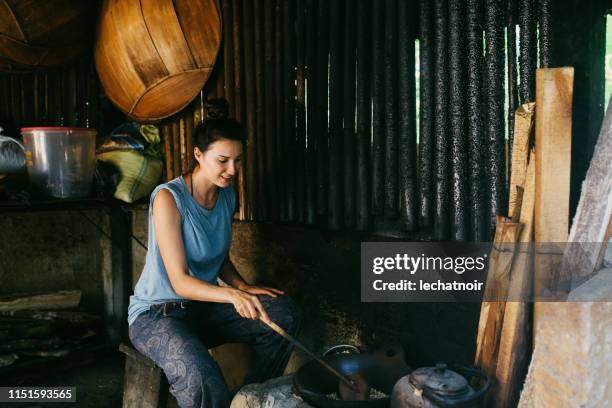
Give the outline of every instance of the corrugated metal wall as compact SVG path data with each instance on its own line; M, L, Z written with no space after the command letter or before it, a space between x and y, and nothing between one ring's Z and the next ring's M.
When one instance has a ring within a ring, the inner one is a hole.
M219 0L223 13L223 47L213 74L199 98L178 115L161 123L165 146L167 179L188 171L193 143L191 129L203 118L202 101L213 96L229 99L231 114L248 127L245 167L239 177L240 210L238 216L243 220L302 223L332 229L348 229L405 237L485 241L491 237L495 214L505 212L512 120L512 113L519 104L533 99L537 49L543 66L549 62L551 46L549 0ZM32 75L0 75L2 118L12 117L15 126L36 124L100 126L96 96L99 86L90 62L84 62L51 72Z

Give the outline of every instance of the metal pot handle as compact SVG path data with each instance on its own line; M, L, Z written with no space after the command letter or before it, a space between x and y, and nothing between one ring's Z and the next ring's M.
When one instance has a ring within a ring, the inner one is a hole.
M361 354L361 351L355 346L348 344L340 344L331 347L323 353L323 356L333 355L340 354Z

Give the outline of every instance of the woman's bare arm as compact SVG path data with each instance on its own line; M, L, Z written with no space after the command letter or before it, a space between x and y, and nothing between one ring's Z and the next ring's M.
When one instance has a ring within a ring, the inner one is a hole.
M181 222L180 215L173 197L169 191L162 189L157 194L154 200L152 218L158 246L171 284L177 295L192 300L222 303L232 303L240 315L247 318L255 319L261 316L267 320L267 314L256 296L234 288L220 287L201 280L189 275L181 229Z

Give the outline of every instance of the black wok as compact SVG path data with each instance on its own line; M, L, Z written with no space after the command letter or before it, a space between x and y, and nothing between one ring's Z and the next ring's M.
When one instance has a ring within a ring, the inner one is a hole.
M365 377L370 387L378 390L390 396L393 387L400 378L410 373L411 369L405 364L402 347L388 346L370 353L360 354L343 354L329 355L321 358L341 373L346 375L358 373ZM362 401L351 401L337 400L327 397L327 395L338 391L338 378L315 361L310 361L302 366L295 374L293 380L294 391L308 402L319 408L383 408L389 406L389 397Z

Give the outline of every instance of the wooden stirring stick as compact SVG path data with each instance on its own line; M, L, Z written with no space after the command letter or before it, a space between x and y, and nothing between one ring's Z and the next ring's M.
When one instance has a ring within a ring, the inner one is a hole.
M360 392L358 388L354 382L328 364L312 352L296 339L275 323L271 321L266 321L262 319L260 320L271 328L271 329L303 351L333 374L341 381L349 387L356 392Z

